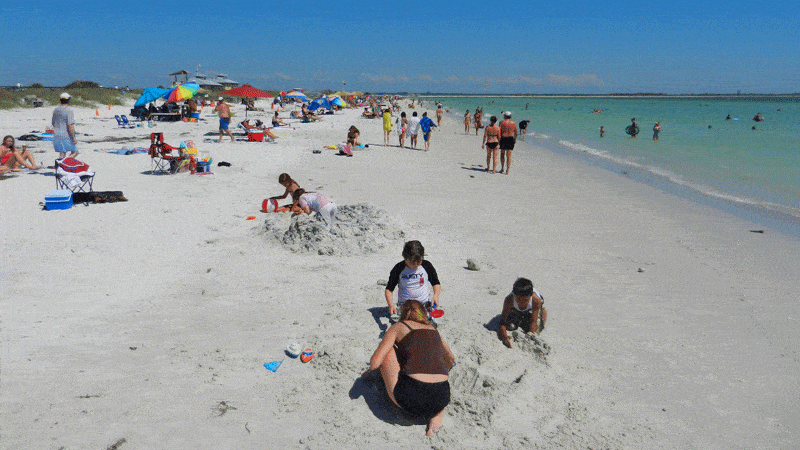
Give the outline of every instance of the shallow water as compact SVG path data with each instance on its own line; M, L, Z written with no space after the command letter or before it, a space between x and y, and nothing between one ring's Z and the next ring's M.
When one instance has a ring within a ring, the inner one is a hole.
M484 124L494 115L501 119L502 111L511 110L514 121L529 120L527 141L565 153L588 158L631 172L639 179L669 190L679 188L770 216L780 215L792 228L800 225L800 140L797 136L800 129L800 97L704 97L670 98L565 97L427 97L426 100L440 100L460 121L467 109L473 115L476 107L484 107ZM624 132L634 116L641 131L635 139ZM652 140L654 121L661 124L660 140ZM756 122L751 119L760 111L766 121ZM605 128L605 136L600 138L600 126Z

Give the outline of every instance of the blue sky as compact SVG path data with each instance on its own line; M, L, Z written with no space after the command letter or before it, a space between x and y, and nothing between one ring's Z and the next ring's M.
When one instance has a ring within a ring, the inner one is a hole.
M676 0L671 2L573 1L543 5L530 1L480 2L476 1L404 2L330 0L234 1L158 2L147 0L66 2L4 0L0 6L0 29L4 30L0 85L41 83L47 86L61 86L76 80L92 80L104 85L145 87L169 84L168 73L181 70L228 74L231 79L265 89L340 89L379 92L526 93L733 93L738 92L781 93L800 92L800 2L748 1L709 2Z

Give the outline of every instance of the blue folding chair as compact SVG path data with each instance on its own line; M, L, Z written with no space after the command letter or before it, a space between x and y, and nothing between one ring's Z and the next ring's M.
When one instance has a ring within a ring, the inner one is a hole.
M123 121L120 117L119 115L116 115L114 116L117 122L119 127L125 127L125 123Z

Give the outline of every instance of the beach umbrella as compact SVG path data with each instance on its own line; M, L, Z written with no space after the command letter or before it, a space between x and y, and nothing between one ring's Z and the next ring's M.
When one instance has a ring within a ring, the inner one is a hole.
M285 98L291 98L298 99L304 102L308 102L309 98L304 94L299 91L295 90L290 92L289 92L284 95Z
M256 88L248 84L244 84L244 85L221 92L220 95L226 95L249 98L268 98L273 96L266 92ZM246 117L248 112L246 108Z
M273 96L266 92L256 88L248 84L244 84L244 85L231 89L221 92L220 95L227 95L240 97L255 98L270 98Z
M162 97L165 93L169 91L168 89L158 88L146 88L137 100L134 106L143 106L157 99Z
M308 110L313 111L317 109L323 107L321 108L331 109L331 104L326 97L320 97L310 102L308 106Z
M341 97L337 96L332 96L334 97L329 97L328 100L332 105L335 105L341 107L346 107L346 103Z
M163 95L162 97L169 102L179 102L187 100L193 97L197 93L199 89L199 85L195 83L188 83L188 82L177 86Z

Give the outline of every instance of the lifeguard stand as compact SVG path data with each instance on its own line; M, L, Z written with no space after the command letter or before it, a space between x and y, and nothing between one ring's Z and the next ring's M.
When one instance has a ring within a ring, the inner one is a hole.
M178 85L182 84L188 81L189 72L182 70L177 72L171 73L169 75L171 79L171 86L174 87Z

